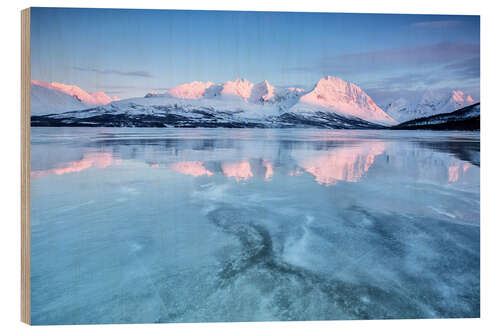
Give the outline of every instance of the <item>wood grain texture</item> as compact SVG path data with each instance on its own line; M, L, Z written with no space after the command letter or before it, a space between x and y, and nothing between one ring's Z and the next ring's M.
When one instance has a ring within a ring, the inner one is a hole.
M21 112L21 321L28 324L31 323L30 294L30 79L31 75L30 66L30 9L28 8L21 11Z

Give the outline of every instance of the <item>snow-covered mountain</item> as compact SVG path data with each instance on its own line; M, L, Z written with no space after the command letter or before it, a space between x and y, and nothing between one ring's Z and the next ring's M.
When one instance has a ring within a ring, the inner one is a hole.
M251 95L254 85L253 83L243 78L243 79L238 78L234 81L227 81L221 86L220 95L224 97L229 97L240 98L244 100L248 100Z
M272 101L275 97L275 92L276 88L271 85L265 80L255 85L254 85L252 89L250 97L250 101L254 103L263 103Z
M359 86L334 77L329 76L319 80L312 90L307 91L296 87L275 87L266 81L255 84L243 78L218 84L210 82L194 82L180 85L167 90L163 93L151 92L142 98L135 98L119 101L79 112L65 115L78 121L88 123L90 118L100 117L100 121L104 121L100 115L106 114L107 123L113 118L112 122L105 126L113 126L117 124L121 126L141 126L137 119L146 116L154 120L155 126L163 125L208 127L221 126L249 127L253 126L268 127L311 126L333 128L360 128L392 125L397 122L379 108L367 94ZM120 116L127 120L120 121ZM127 119L133 116L135 120Z
M32 79L31 82L32 85L36 85L44 87L48 89L55 90L71 96L84 103L88 105L104 105L110 103L110 102L120 100L116 96L112 98L107 95L103 92L99 92L89 93L79 87L75 85L67 85L62 83L54 82L49 83L44 81L36 80Z
M56 90L49 89L39 85L31 84L31 115L38 115L59 113L71 111L84 109L90 106L71 96Z
M386 113L399 122L405 122L410 120L434 115L444 113L449 113L464 107L475 103L474 99L469 95L467 95L461 91L453 90L449 92L435 91L428 91L414 101L403 98L399 98L388 104L385 108Z
M242 100L248 103L247 108L255 104L259 105L268 104L275 104L279 109L299 114L306 114L319 111L327 113L331 112L348 117L354 117L379 124L392 125L397 123L374 103L372 99L358 86L335 77L329 76L319 80L313 89L307 93L304 89L294 87L276 88L266 81L255 84L243 78L239 78L234 81L228 81L222 84L214 84L210 82L194 82L181 85L167 90L165 95L185 99L225 99ZM155 94L148 94L149 98Z
M65 112L75 110L79 110L99 105L104 105L120 99L116 97L111 98L103 92L88 93L76 85L67 85L56 82L47 83L49 82L31 79L31 113L34 115Z
M379 107L375 103L361 88L354 84L332 76L328 76L319 80L312 91L300 97L299 103L291 109L295 112L306 112L315 111L320 107L325 110L347 116L351 116L372 122L387 125L393 125L397 122Z
M167 93L174 97L186 99L197 99L202 98L206 90L212 86L213 86L213 82L205 82L193 81L195 82L183 84L175 87L168 90Z
M169 89L167 93L174 97L180 97L170 92L173 90L179 89L179 87L190 88L191 90L195 89L199 89L199 93L195 94L197 99L204 98L233 99L237 100L241 99L247 101L251 96L254 84L246 79L242 78L238 78L234 81L227 81L221 84L213 84L210 82L205 83L204 88L201 82L195 82L186 84ZM194 84L198 83L198 85Z
M451 130L480 130L480 103L475 103L452 112L448 112L415 119L401 123L393 127L395 129L428 129Z

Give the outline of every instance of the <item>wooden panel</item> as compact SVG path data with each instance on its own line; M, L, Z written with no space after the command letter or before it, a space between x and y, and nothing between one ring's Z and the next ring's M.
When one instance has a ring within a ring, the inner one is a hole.
M21 321L30 325L31 320L30 311L30 212L30 8L21 11L21 100L21 200Z

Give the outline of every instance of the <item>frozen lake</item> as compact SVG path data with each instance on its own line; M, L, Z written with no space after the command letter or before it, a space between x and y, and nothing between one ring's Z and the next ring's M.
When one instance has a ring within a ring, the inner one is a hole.
M193 129L31 128L31 242L32 324L307 320L459 317L478 317L480 296L480 191L479 181L480 165L479 132L377 131L278 129Z

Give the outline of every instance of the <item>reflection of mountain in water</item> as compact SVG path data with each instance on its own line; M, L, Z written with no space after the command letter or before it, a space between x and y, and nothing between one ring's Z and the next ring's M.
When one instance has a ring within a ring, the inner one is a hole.
M313 175L317 183L328 186L333 185L339 181L358 182L369 169L374 162L376 156L382 154L385 149L385 144L380 142L375 143L365 143L352 146L340 147L325 151L316 151L310 156L303 157L299 152L296 161L292 161L293 169L288 171L281 168L283 161L274 162L266 159L250 160L245 160L234 162L227 162L221 161L216 164L212 163L212 169L207 169L207 165L200 161L187 161L175 163L169 166L171 169L186 175L197 177L206 175L210 176L218 171L228 178L232 178L238 181L247 180L258 175L269 181L275 172L275 165L279 163L280 167L276 169L282 172L283 176L297 176L306 173ZM285 169L290 169L288 165Z
M461 160L472 163L473 165L480 166L480 143L477 141L446 141L444 142L419 142L419 145L426 148L439 151L453 154L456 157Z
M313 175L319 184L327 185L332 185L339 181L358 182L361 178L370 168L374 162L376 156L382 154L385 150L387 143L377 142L365 143L357 145L344 147L336 149L310 157L304 159L298 163L304 171Z
M433 141L427 140L395 141L367 140L336 138L322 140L306 141L285 139L276 141L255 141L251 136L243 135L241 139L191 138L181 139L177 138L117 137L110 135L102 135L100 140L92 141L87 144L91 149L80 159L63 163L57 163L32 172L32 176L36 177L53 174L60 175L72 172L79 172L92 167L104 168L118 164L119 160L131 160L145 162L147 166L160 169L168 169L182 174L196 177L222 175L237 182L258 179L269 181L276 175L283 177L312 175L316 183L327 186L336 184L340 181L347 182L359 182L371 169L374 176L382 179L396 173L440 183L452 182L459 183L466 178L469 168L469 163L479 167L480 143L468 139L459 141L453 138ZM415 144L426 149L420 151L413 148ZM376 163L378 155L381 159Z
M84 155L81 159L74 161L59 164L52 168L44 170L40 170L32 171L31 174L32 177L38 177L50 175L50 174L61 175L83 171L92 167L102 168L106 168L114 164L119 164L121 159L113 158L112 153L106 152L98 152L96 153L88 153Z
M456 134L388 132L312 131L151 131L130 129L104 132L54 129L35 129L32 144L34 177L32 194L44 197L32 202L32 245L36 253L48 253L33 267L34 301L39 310L33 316L35 322L43 322L55 315L63 323L154 321L162 322L355 319L384 318L479 317L479 167L466 159L479 155L478 134ZM68 268L77 261L82 272L100 272L75 276ZM64 292L76 283L75 293ZM54 151L47 159L41 152ZM83 305L73 299L85 300Z

